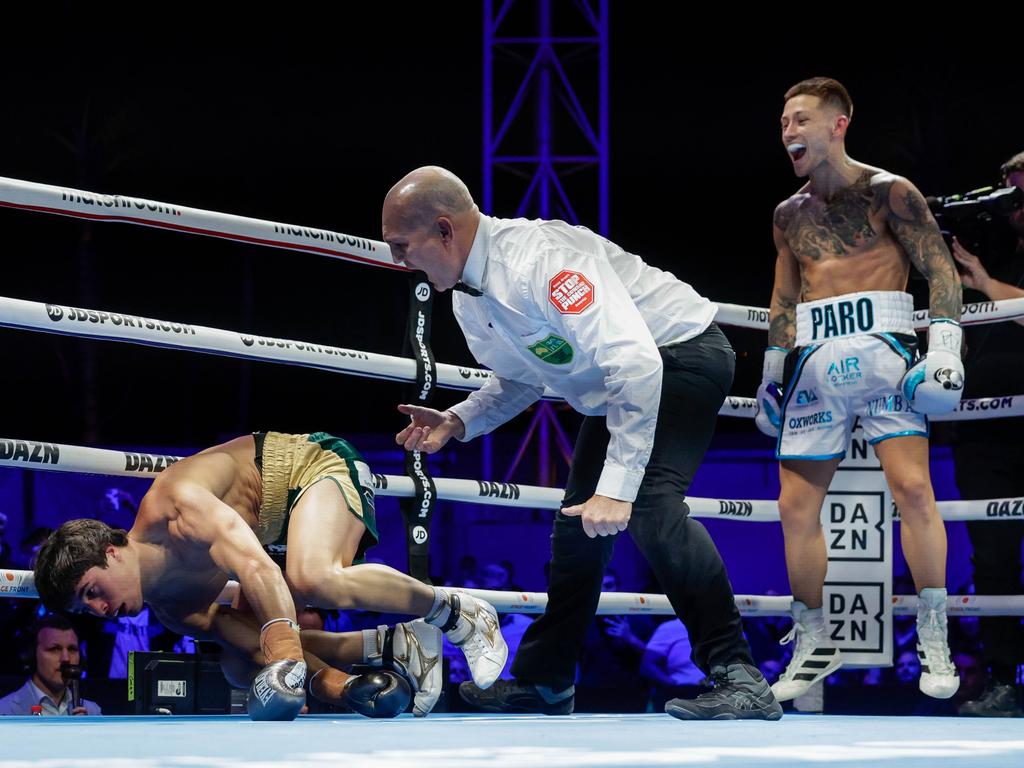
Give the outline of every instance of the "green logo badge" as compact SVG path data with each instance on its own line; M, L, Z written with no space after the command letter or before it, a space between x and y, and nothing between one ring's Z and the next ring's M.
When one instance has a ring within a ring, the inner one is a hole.
M565 365L572 361L574 352L572 347L565 339L550 333L547 337L528 346L529 351L546 363L557 365Z

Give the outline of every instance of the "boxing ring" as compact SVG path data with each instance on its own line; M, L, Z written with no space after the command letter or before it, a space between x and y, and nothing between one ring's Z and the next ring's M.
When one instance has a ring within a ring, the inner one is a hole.
M1024 735L1005 722L935 718L908 718L787 716L778 722L683 723L663 714L643 715L573 715L564 717L473 715L433 715L421 720L406 714L394 720L369 720L355 716L303 716L292 722L253 722L241 716L201 717L0 718L1 768L180 768L202 766L217 768L326 768L333 765L349 768L571 768L586 766L755 766L759 768L827 765L836 768L863 766L922 768L961 766L968 768L1005 768L1024 759Z
M453 715L437 713L423 720L374 721L355 716L305 716L292 723L253 723L244 717L0 718L0 768L19 766L344 765L493 766L565 765L757 765L830 764L1006 766L1024 760L1024 732L1013 723L979 719L787 716L780 722L683 723L664 714L543 716ZM294 340L273 338L110 311L0 298L0 327L136 344L291 365L398 382L416 382L418 365L412 359ZM399 271L384 243L334 232L229 215L129 197L108 195L0 178L0 206L102 221L116 221L318 254ZM30 439L0 438L0 467L138 477L154 476L180 457L66 445ZM485 480L433 478L438 499L532 509L558 509L560 489L491 483ZM772 501L688 498L692 516L748 522L778 522L778 509ZM943 520L997 520L1020 515L1024 498L938 502ZM1024 596L950 595L949 615L1024 615ZM1024 395L963 400L957 410L933 421L1024 415ZM597 611L602 614L672 614L665 596L634 593L605 593ZM1024 318L1024 298L965 306L964 325ZM493 603L499 611L542 613L547 596L541 593L467 590ZM482 386L490 372L438 363L432 369L438 386L468 391ZM756 329L767 329L767 309L719 303L718 323ZM743 616L789 615L790 597L737 595L736 604ZM0 597L36 597L31 572L0 571ZM378 495L410 498L417 494L412 477L374 475ZM754 399L730 396L719 414L753 419L757 407ZM893 615L916 613L916 596L892 595ZM917 311L914 326L927 327L927 312ZM743 516L733 516L736 503L743 505Z

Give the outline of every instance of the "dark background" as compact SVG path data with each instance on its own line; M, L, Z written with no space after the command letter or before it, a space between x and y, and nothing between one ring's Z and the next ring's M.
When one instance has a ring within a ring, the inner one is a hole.
M56 6L43 35L37 21L22 32L41 43L0 52L5 119L0 122L0 175L106 193L117 193L378 238L380 201L394 180L421 163L441 164L461 175L479 198L481 180L482 10L476 3L359 5L324 16L213 20L196 8L147 20L119 34L102 18ZM891 18L871 32L854 25L811 34L806 19L672 21L660 3L611 3L611 238L716 300L766 307L775 259L768 226L774 205L797 188L777 129L783 91L793 82L816 73L836 76L848 86L856 106L847 147L854 158L909 176L926 194L946 194L995 182L999 163L1023 147L1019 46L1001 42L998 29L925 34L911 23L900 29ZM393 354L400 354L406 304L404 279L391 272L308 255L140 228L0 209L6 256L0 295L121 312ZM404 398L404 387L290 367L0 329L6 390L0 429L3 436L72 443L201 446L249 429L334 430L344 434L391 431L394 404ZM741 358L734 394L751 396L759 376L763 334L728 330ZM434 344L438 361L472 363L443 296L436 312ZM723 420L722 432L749 431L739 420ZM582 221L596 227L596 211L581 204ZM595 87L579 62L581 92ZM442 407L462 396L441 392ZM497 176L497 200L509 181ZM564 132L555 141L571 146L573 137Z

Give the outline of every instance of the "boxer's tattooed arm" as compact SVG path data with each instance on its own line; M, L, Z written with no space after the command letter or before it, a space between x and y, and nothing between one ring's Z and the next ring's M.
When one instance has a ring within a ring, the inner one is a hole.
M780 233L785 233L793 219L797 205L791 200L787 200L776 207L773 218L773 223Z
M776 346L791 349L795 345L796 329L796 302L773 294L772 305L770 309L771 318L769 327L768 340L769 346Z
M912 263L927 279L930 293L929 310L931 317L959 319L962 307L962 292L960 279L949 251L921 193L911 184L902 178L893 182L889 192L888 225Z
M774 219L773 236L777 252L774 281L770 309L768 344L789 349L794 346L796 334L796 306L800 300L804 289L802 272L785 233L794 213L795 205L788 200L776 208Z

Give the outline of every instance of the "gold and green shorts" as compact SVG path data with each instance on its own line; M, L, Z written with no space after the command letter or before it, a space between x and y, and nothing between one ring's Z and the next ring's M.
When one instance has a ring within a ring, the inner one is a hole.
M312 485L326 479L335 483L340 490L350 513L362 522L366 529L355 555L354 562L362 561L367 549L379 541L374 508L374 491L372 473L360 454L346 440L321 432L306 434L288 434L273 432L256 432L254 436L256 452L255 460L262 477L262 499L256 532L260 542L273 556L286 553L289 516L293 508Z

